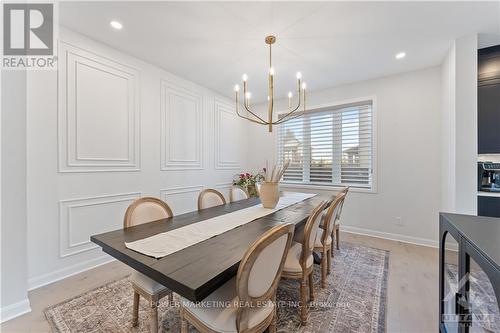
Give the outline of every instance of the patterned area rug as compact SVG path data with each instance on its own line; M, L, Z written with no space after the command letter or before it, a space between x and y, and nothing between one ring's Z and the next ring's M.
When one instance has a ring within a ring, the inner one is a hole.
M320 267L315 267L314 274L316 302L311 303L307 326L301 326L298 313L299 286L297 281L285 280L280 283L277 297L278 303L278 332L295 332L299 333L314 332L354 332L358 333L371 332L385 332L389 252L382 250L344 243L340 251L335 254L332 273L328 277L328 288L320 289ZM147 302L141 298L138 327L131 327L132 304L133 300L131 287L128 277L108 284L64 302L46 309L45 314L54 332L139 332L148 332ZM178 318L178 303L169 306L165 297L158 309L161 322L161 332L180 332L180 326Z
M469 329L470 332L500 332L500 310L495 295L493 287L488 277L484 271L471 265L471 273L468 279L470 285L469 298L472 321L472 325ZM454 314L454 297L460 285L463 286L467 279L463 280L461 285L459 281L458 266L450 263L445 264L445 273L447 278L445 288L445 297L448 301L445 305L445 314Z

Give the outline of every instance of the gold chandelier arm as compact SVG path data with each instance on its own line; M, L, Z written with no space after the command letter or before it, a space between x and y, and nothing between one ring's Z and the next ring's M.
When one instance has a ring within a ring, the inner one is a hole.
M240 115L239 108L238 94L236 91L236 112L239 117L250 121L255 123L263 125L267 125L267 123L261 118L256 115L245 107L249 112L260 120L260 121L253 119L250 118L241 114Z
M301 117L304 114L299 114L295 115L285 120L281 120L284 118L282 118L278 121L274 122L273 125L279 125L284 122L286 121L290 121L297 118Z
M298 88L299 94L299 98L297 106L292 110L276 121L275 124L280 124L288 120L294 119L295 117L288 119L287 118L297 111L300 107L303 104L304 104L304 112L305 110L305 91L302 92L302 100L300 96L301 91L300 86L299 84L299 90ZM301 101L303 100L303 103Z
M262 122L263 124L267 124L267 122L260 117L249 109L247 106L248 105L244 105L246 111L247 111Z
M253 119L250 118L239 114L238 112L237 114L239 117L255 123L262 125L269 125L265 122L263 122Z

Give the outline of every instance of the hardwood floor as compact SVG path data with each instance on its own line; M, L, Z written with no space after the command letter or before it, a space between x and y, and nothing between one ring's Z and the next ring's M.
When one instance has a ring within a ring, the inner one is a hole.
M346 233L341 233L341 240L391 251L390 258L388 289L387 332L428 333L437 332L438 312L438 249L365 236ZM131 271L125 264L116 261L76 275L52 284L35 290L29 293L32 312L0 325L0 332L5 333L29 333L50 332L50 327L43 314L43 310L47 307L78 295L126 275Z

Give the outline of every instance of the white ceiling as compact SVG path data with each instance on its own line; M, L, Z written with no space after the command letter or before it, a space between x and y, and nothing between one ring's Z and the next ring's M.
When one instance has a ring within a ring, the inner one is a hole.
M352 82L438 65L442 62L448 49L455 38L472 33L500 35L500 2L196 2L60 2L60 24L225 95L233 97L233 85L240 82L242 73L248 73L250 88L256 100L262 101L266 97L267 53L264 37L270 33L278 37L273 52L273 64L276 70L275 93L281 97L294 88L296 71L301 70L309 89L316 90ZM114 19L123 23L124 29L116 32L108 24ZM405 51L408 57L398 61L393 56L400 51Z

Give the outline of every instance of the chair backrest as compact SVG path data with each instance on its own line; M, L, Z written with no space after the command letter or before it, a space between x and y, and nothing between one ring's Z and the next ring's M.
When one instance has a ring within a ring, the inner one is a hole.
M336 223L340 222L340 216L341 216L344 203L346 197L349 190L349 187L345 187L344 189L339 192L339 194L344 194L343 198L339 205L339 208L336 215L335 216Z
M230 192L229 196L230 202L233 202L241 200L247 199L250 197L248 191L244 188L240 186L236 185L233 185L230 190Z
M173 216L172 211L167 203L157 198L151 197L144 197L137 199L127 208L124 218L124 222L123 227L126 228L133 226L166 218Z
M331 235L338 215L338 212L345 197L346 193L344 192L339 192L331 204L327 208L323 218L324 220L323 227L324 225L324 231L319 235L318 233L317 237L321 237L321 244L326 244L326 241L329 235Z
M306 268L305 265L307 260L311 255L313 251L323 211L328 204L328 200L323 200L312 212L309 217L304 228L304 239L302 243L302 256L300 262L304 273Z
M223 195L223 194L216 190L212 189L206 189L202 191L201 191L198 197L198 210L204 209L212 207L226 204L226 201Z
M282 224L274 227L268 231L252 244L246 252L241 261L239 267L236 280L236 285L239 303L243 305L238 308L237 321L238 332L244 331L248 329L249 310L255 306L267 305L265 302L274 301L277 288L286 258L289 249L293 238L294 224Z

